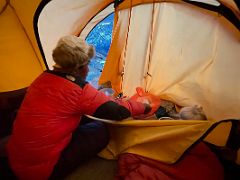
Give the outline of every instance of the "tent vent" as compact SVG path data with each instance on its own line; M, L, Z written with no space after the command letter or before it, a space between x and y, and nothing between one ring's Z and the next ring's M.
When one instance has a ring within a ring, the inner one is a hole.
M198 0L196 1L198 2L206 3L211 5L218 6L221 4L217 1L215 0ZM191 0L189 1L195 1L197 0Z
M115 0L114 3L114 8L116 8L119 4L123 2L125 0Z
M238 0L234 0L234 1L238 7L239 10L240 8L240 1Z

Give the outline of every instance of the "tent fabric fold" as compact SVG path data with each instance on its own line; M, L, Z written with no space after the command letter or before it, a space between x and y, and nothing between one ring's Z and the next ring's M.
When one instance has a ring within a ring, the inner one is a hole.
M126 120L122 122L116 122L108 121L111 138L111 139L108 145L99 155L100 156L107 159L117 159L120 154L127 153L131 153L139 155L163 162L169 164L177 162L182 156L185 153L196 143L203 140L222 146L226 144L227 139L231 126L226 129L223 137L220 137L216 140L210 136L211 132L216 133L212 130L217 129L217 126L221 125L221 123L216 121L180 120ZM227 122L222 121L223 124ZM220 138L222 141L220 144Z

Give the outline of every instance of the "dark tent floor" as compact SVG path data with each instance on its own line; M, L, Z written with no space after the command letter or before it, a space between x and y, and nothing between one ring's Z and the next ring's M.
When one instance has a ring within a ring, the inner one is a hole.
M84 165L77 168L72 174L68 176L65 180L113 180L117 172L117 161L115 160L109 160L103 159L99 157L95 157L88 162L84 164ZM239 180L240 178L240 166L228 161L221 160L222 163L224 167L224 180Z
M80 166L73 172L67 177L66 176L65 180L113 180L115 175L116 175L117 169L117 161L113 160L108 160L97 157L94 158ZM231 162L222 161L225 171L225 175L224 179L227 180L235 180L240 179L240 166L235 164ZM6 157L1 157L0 155L0 179L3 180L14 180L16 179L13 175L8 165Z
M113 160L109 160L103 159L99 157L95 157L88 162L83 165L78 167L73 173L66 178L64 179L67 180L111 180L113 179L115 174L116 174L117 168L117 161Z
M117 170L117 161L111 160L106 160L98 157L94 157L96 158L93 158L89 161L81 166L80 166L73 172L68 176L64 179L67 180L113 180ZM16 180L16 178L12 173L8 165L6 157L0 157L0 179L3 180Z

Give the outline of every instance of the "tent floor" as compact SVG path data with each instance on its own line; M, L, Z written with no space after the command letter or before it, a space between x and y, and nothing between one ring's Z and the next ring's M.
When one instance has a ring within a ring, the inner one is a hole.
M110 180L114 179L114 175L116 174L117 170L117 161L113 160L108 160L97 157L95 157L88 162L81 166L80 166L72 173L67 177L66 176L65 180L74 180L78 179L89 180Z
M114 175L116 174L117 168L117 161L113 160L107 160L97 157L95 157L88 162L81 166L80 166L73 172L64 179L65 180L110 180L114 179ZM6 157L0 157L0 179L3 180L17 180L10 169Z
M114 177L117 171L117 161L113 160L107 160L97 157L95 157L88 162L83 165L78 167L77 169L64 179L65 180L95 180L110 180L114 179ZM230 162L222 162L225 170L225 175L224 179L227 180L235 180L240 179L240 166L237 166L237 165ZM7 162L7 158L5 157L0 157L0 179L3 180L16 180L9 167Z

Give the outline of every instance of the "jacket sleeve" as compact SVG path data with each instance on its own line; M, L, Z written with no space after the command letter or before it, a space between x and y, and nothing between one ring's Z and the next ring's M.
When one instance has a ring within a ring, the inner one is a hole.
M106 119L117 120L121 120L130 117L150 112L149 111L149 107L142 103L134 101L135 100L128 100L120 99L116 100L113 98L106 96L104 93L100 92L90 85L89 84L85 86L83 90L82 97L80 100L79 104L83 109L83 113L97 117Z

